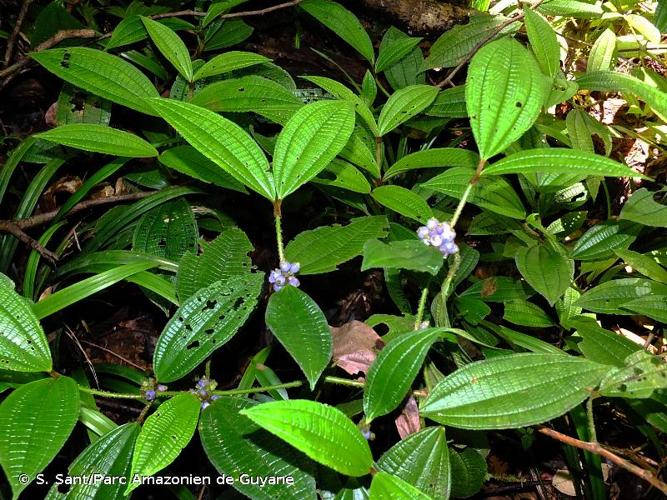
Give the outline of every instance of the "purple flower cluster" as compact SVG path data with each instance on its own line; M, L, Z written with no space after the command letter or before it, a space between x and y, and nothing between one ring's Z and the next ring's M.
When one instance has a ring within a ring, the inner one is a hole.
M216 382L205 377L203 377L197 381L195 388L190 390L190 392L198 397L201 401L201 409L203 410L207 408L214 401L221 397L218 395L212 394L212 392L217 386L217 382Z
M295 276L300 270L300 263L290 263L286 261L282 261L279 267L271 271L268 280L273 286L274 291L279 292L285 285L290 285L296 287L300 286L300 281Z
M419 238L427 245L436 247L445 257L449 255L457 253L459 249L455 242L456 234L447 222L440 222L434 218L430 218L425 226L420 227L417 231Z
M158 392L163 392L168 389L166 385L161 384L155 385L155 379L149 379L148 381L143 383L141 389L145 399L150 402L155 400Z

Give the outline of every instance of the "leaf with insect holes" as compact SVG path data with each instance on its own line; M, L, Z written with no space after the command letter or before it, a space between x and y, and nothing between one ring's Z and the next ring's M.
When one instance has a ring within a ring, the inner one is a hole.
M150 115L156 114L152 107L146 100L158 96L158 92L149 79L138 69L131 64L118 57L99 50L83 47L69 47L52 49L31 53L29 56L49 71L71 84L113 102Z
M173 462L189 442L194 434L199 417L201 402L194 394L182 393L162 403L153 414L147 418L138 436L134 449L130 477L135 478L150 476L163 469ZM126 496L142 483L133 481L129 483L125 491Z
M245 322L256 306L258 296L261 290L264 278L264 273L247 273L226 281L219 281L208 287L197 292L185 301L167 324L157 341L155 348L153 363L156 378L161 382L169 382L180 379L192 371L214 351L227 342Z
M71 123L34 135L39 139L91 152L100 153L124 157L132 157L145 158L158 156L158 152L151 144L137 136L128 132L112 128L104 125L88 123Z
M305 106L298 110L287 123L277 138L273 158L273 173L275 180L277 199L283 199L313 178L325 168L346 145L354 128L355 116L352 107L343 101L319 101Z
M163 24L146 17L142 17L142 21L150 37L155 45L166 59L171 63L181 76L190 82L193 80L193 71L192 62L187 48L185 44L177 34L171 29Z
M288 400L261 404L241 411L240 413L248 417L254 422L304 453L312 459L342 474L354 477L364 476L369 473L373 463L373 459L368 443L357 426L341 411L328 405L308 400Z
M0 273L0 332L0 369L21 372L47 372L52 370L52 361L48 343L43 328L26 300L14 291L13 284Z
M80 401L78 386L72 378L62 376L34 381L22 385L5 398L0 407L0 464L11 487L14 499L18 498L21 493L53 459L68 439L79 417Z
M437 87L429 85L413 85L403 88L392 94L382 108L378 121L379 135L383 136L400 125L422 112L433 102L439 91Z
M488 159L504 150L523 135L533 124L537 118L544 102L546 90L541 72L534 58L523 45L511 38L504 38L489 43L480 49L471 61L466 82L466 101L472 129L482 159Z
M321 374L330 362L332 354L332 338L328 323L324 314L314 300L298 288L291 286L286 286L281 290L271 295L266 310L266 323L271 331L297 363L308 379L311 389L315 386Z
M275 200L275 191L274 180L267 159L255 141L237 124L213 112L192 104L169 99L153 99L151 102L157 113L181 134L191 145L237 180L271 201Z
M545 422L566 413L586 399L600 382L608 370L608 366L595 363L579 357L550 354L521 353L508 355L471 363L453 372L438 383L424 401L420 411L423 416L442 424L458 428L483 430L517 428Z

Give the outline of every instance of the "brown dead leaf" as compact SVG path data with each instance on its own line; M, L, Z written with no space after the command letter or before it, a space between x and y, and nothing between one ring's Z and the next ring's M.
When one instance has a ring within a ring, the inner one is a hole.
M375 359L376 353L383 345L381 338L373 329L364 323L356 320L344 324L340 327L331 327L333 339L333 359L335 364L351 375L355 375L360 372L366 374L370 366Z
M419 416L419 412L416 400L414 396L410 396L403 408L400 414L396 417L395 422L396 427L401 439L405 439L405 438L421 429L421 425Z

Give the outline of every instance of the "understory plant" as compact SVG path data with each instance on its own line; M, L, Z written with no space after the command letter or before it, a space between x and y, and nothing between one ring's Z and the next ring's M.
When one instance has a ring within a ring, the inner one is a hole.
M667 112L666 82L653 66L664 63L665 8L645 12L639 2L540 1L529 3L474 1L468 22L445 32L426 51L422 40L391 26L376 45L354 13L332 0L305 0L284 5L306 28L331 30L364 61L365 76L293 75L264 55L234 48L253 32L236 8L245 1L198 2L195 12L134 2L105 8L84 2L72 12L53 2L34 21L50 34L12 72L34 65L62 81L53 127L18 142L0 170L0 201L10 213L0 228L0 374L0 463L15 499L32 483L51 485L47 498L139 498L146 484L158 484L197 433L207 459L230 486L249 498L466 498L477 494L489 478L485 459L493 431L505 430L528 451L538 438L559 440L578 496L607 499L602 458L667 493L660 476L667 425L667 368L663 333L667 317L667 254L664 174L625 159L612 145L629 136L662 156ZM137 287L166 320L153 348L151 373L123 363L72 368L62 361L62 347L77 310L122 281ZM382 312L331 328L331 317L311 294L322 286L333 295L339 270L376 278L388 305ZM601 406L628 416L658 460L654 467L598 443L596 412ZM41 196L57 175L78 162L88 165L86 178L52 211L34 213ZM123 478L61 487L44 471L61 450L75 448L67 475ZM140 404L137 418L120 424L101 411L100 400ZM253 348L233 386L221 388L215 374ZM627 106L627 121L605 120L601 110L612 95ZM102 198L91 195L120 177L122 188ZM254 242L247 224L271 220ZM29 172L25 191L14 186L21 171ZM269 340L257 349L257 330L270 331ZM272 364L282 352L292 370ZM17 259L21 243L30 246L26 261ZM99 217L76 218L97 206ZM171 484L174 496L194 498ZM26 234L42 226L37 239Z

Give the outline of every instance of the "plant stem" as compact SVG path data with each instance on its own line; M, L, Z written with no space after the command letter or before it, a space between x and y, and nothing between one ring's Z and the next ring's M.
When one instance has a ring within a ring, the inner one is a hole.
M428 287L424 287L421 294L414 326L414 330L419 330L425 310L426 302L428 295Z
M278 200L274 205L274 215L277 246L280 264L285 261L284 249L282 231L281 219L280 200Z
M382 136L378 136L374 139L376 139L376 144L375 157L376 163L380 172L382 171L382 150L383 140Z
M594 398L590 396L586 403L586 407L588 427L588 431L589 435L588 437L589 441L593 442L597 442L597 437L594 418L593 407L593 402Z
M271 390L284 389L298 387L303 385L303 381L295 381L286 383L245 389L237 389L217 391L213 391L213 394L218 395L239 395L248 394L271 391Z
M484 167L486 163L486 159L480 159L478 165L474 174L464 192L462 197L459 202L457 206L450 222L450 226L454 228L465 206L475 184L478 182Z
M330 376L326 376L324 379L325 382L343 386L363 388L366 384L364 382L346 379L338 377Z
M109 398L124 399L142 399L145 397L140 394L116 393L95 389L83 386L79 386L79 390L86 393L97 396Z

